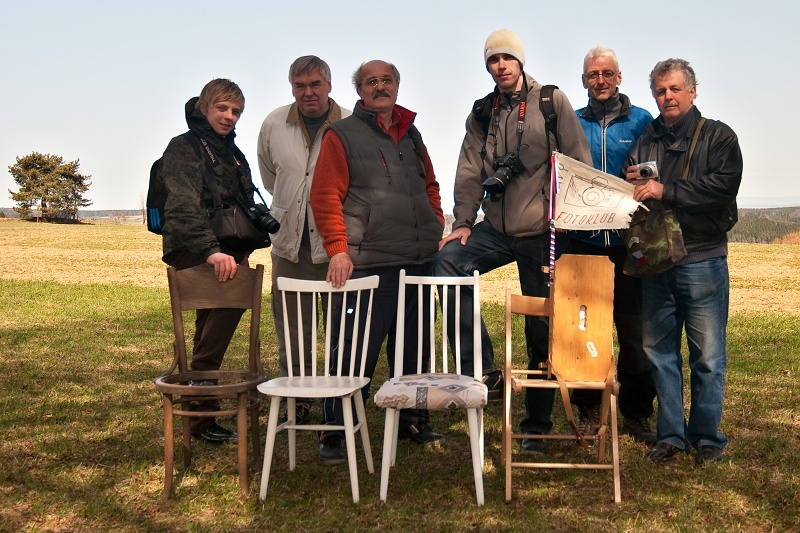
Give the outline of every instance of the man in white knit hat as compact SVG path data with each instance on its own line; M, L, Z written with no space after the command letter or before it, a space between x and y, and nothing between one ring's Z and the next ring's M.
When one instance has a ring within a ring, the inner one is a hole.
M502 29L489 34L484 47L484 65L496 84L493 92L477 101L466 122L466 134L461 148L454 187L454 221L452 232L440 242L440 250L434 261L433 272L440 276L471 275L474 270L484 273L512 262L517 261L522 294L532 296L548 296L548 274L542 269L549 265L549 226L547 213L550 193L550 154L557 149L569 156L591 165L592 159L586 139L574 110L565 95L556 89L551 92L552 109L545 106L539 112L543 86L524 71L525 55L519 36L510 30ZM526 389L526 414L520 424L522 433L548 434L552 427L550 417L555 391ZM527 317L525 329L530 368L536 368L548 358L548 323L546 319ZM472 356L482 358L482 366L491 399L502 396L503 379L495 363L491 342L484 324L481 320L483 353ZM471 317L465 312L461 317L462 352L472 352ZM522 445L522 452L546 452L547 440L524 439ZM473 374L472 365L468 361L462 367L463 374ZM479 207L484 210L485 220L476 222ZM452 320L447 326L451 339L456 329ZM462 301L461 309L471 309L471 302ZM563 251L563 246L556 244L557 252Z

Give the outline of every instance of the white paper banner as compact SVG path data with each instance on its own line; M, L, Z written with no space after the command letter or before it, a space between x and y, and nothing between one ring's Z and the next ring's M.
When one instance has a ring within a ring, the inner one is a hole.
M554 165L557 182L556 204L553 216L555 228L569 230L593 230L624 229L629 227L631 217L640 204L633 199L634 186L621 178L608 174L562 154L556 152Z

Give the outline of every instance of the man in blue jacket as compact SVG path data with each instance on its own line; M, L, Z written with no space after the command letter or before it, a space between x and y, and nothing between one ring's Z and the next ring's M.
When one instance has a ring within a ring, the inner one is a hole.
M641 280L623 274L626 252L620 233L615 230L571 232L570 253L607 256L615 265L614 294L614 319L619 343L618 378L620 385L620 410L623 416L623 429L637 440L652 445L657 438L648 421L654 412L653 403L656 395L649 363L642 347ZM612 175L620 176L629 149L653 119L650 113L644 109L631 105L629 98L617 89L623 77L614 50L604 46L596 46L585 55L582 78L583 86L588 90L589 104L576 112L589 143L594 167ZM575 390L571 402L579 407L579 428L586 434L595 434L599 427L601 395L599 391Z

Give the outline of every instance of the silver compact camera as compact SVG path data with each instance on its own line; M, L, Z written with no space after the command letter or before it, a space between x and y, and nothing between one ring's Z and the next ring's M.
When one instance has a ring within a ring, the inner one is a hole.
M640 178L645 179L653 179L659 177L657 162L655 161L650 161L646 162L637 164Z

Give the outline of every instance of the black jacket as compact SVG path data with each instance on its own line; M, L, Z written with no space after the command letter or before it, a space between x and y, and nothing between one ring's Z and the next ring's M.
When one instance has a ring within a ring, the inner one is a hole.
M242 153L234 143L235 131L224 137L218 135L195 105L198 97L188 100L185 108L186 118L190 131L172 139L164 153L160 171L163 175L167 193L165 209L165 223L163 231L163 261L172 265L189 253L198 264L214 253L221 252L232 255L239 261L253 249L231 249L220 245L211 228L209 221L209 212L213 212L211 193L206 185L208 180L215 179L220 197L224 204L234 205L238 198L240 202L252 205L253 186L248 165ZM198 135L209 143L222 166L223 175L216 176L205 156L198 149L199 143L188 139L192 135Z
M691 161L687 180L682 178L692 138L702 113L694 106L689 112L690 116L686 137L676 138L658 118L648 125L644 134L638 138L628 154L627 166L649 161L657 161L661 181L664 185L662 203L676 213L681 226L686 247L689 252L710 249L727 244L727 233L738 220L736 198L742 177L743 163L737 136L730 127L719 121L707 119L702 129Z

